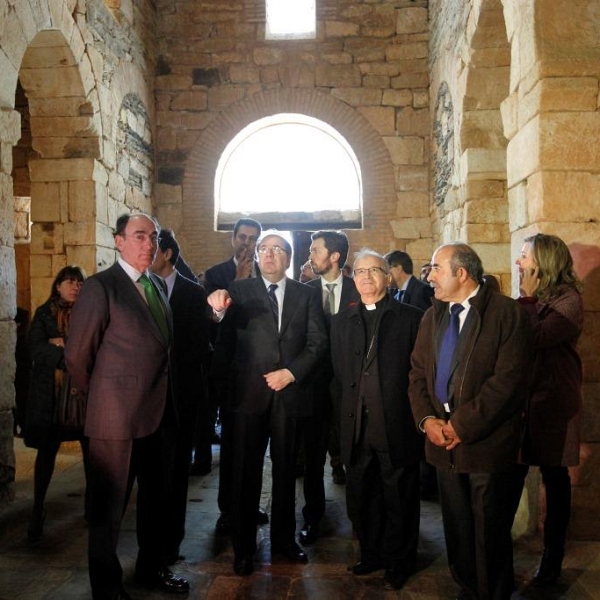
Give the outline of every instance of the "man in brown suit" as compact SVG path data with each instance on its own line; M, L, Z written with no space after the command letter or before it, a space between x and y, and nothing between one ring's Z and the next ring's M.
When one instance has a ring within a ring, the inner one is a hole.
M122 584L122 569L116 552L121 521L133 482L137 477L137 533L139 549L136 565L136 579L142 584L170 592L188 592L189 583L166 568L164 518L167 474L172 467L176 413L171 391L169 353L172 340L172 319L162 280L148 271L156 252L159 230L153 219L143 214L119 216L114 234L116 246L121 255L117 263L87 280L72 313L70 333L65 352L66 364L76 386L88 392L85 435L89 437L89 472L90 502L88 558L93 600L130 598Z
M439 247L433 254L429 279L435 291L432 309L424 314L411 360L409 395L416 424L426 436L426 459L436 467L449 566L454 578L461 588L459 598L509 600L514 587L513 556L511 536L512 500L527 388L527 373L531 351L529 325L525 312L514 300L496 293L483 283L483 268L479 256L468 245L457 242Z

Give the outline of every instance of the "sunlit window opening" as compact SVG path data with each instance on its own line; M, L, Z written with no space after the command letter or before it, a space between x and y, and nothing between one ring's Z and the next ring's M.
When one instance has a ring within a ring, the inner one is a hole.
M274 40L279 39L314 39L316 36L316 19L315 0L266 0L266 39Z
M282 113L255 121L237 134L227 146L219 161L215 179L216 224L218 229L227 229L240 216L251 215L257 218L266 226L290 229L328 227L360 227L362 222L362 186L360 168L355 153L340 133L324 122L306 115Z

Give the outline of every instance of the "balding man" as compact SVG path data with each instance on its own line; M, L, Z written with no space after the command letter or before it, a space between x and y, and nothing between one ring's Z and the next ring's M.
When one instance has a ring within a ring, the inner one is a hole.
M452 575L461 588L461 598L508 600L514 588L511 530L512 520L511 502L527 387L526 377L530 352L529 328L526 314L516 301L496 293L486 285L482 285L483 270L481 261L473 249L461 242L441 246L434 252L429 280L435 289L434 308L425 313L412 357L410 392L411 405L418 428L426 434L426 458L436 467L449 564Z
M208 301L220 318L227 311L219 327L213 370L223 386L228 388L229 407L233 415L232 537L234 549L234 571L241 576L253 572L256 547L257 517L261 490L264 456L269 441L272 466L271 550L297 562L307 562L307 556L295 541L295 452L298 418L307 416L312 406L312 373L327 352L328 340L320 295L317 290L285 276L291 262L292 250L290 244L279 234L272 232L264 235L257 243L258 264L261 276L232 282L228 290L217 290L210 295Z

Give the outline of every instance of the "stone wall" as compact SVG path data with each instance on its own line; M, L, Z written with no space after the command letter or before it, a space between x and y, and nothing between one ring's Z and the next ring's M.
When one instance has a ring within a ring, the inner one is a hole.
M12 407L14 403L15 316L19 281L18 303L33 312L46 299L54 276L64 264L79 264L90 274L113 263L115 254L111 231L118 214L132 210L153 211L154 161L154 101L152 91L156 52L156 12L153 0L122 1L105 4L103 0L25 0L18 2L0 0L0 224L0 402L0 504L11 497L14 471ZM28 209L32 222L30 244L20 243L15 254L15 230L20 238L28 234ZM31 198L30 206L25 200L14 202L14 196Z
M594 0L544 0L524 2L517 0L475 0L459 3L430 1L432 33L430 49L431 67L431 102L434 107L433 185L434 193L432 224L437 242L459 238L477 248L486 270L500 276L504 292L518 295L518 281L514 261L520 251L523 238L539 231L558 235L569 244L578 274L585 283L584 299L586 323L580 345L585 372L582 467L573 470L574 502L571 535L580 539L597 535L589 525L600 486L598 453L600 438L600 413L596 407L600 375L597 349L599 340L600 230L594 216L598 213L600 160L596 145L600 131L599 93L600 57L596 28L600 18L600 9ZM530 488L529 500L533 526L537 525L537 492Z
M352 248L369 245L384 253L395 248L407 250L417 263L430 258L432 242L429 215L429 164L428 23L427 2L420 0L375 0L368 2L342 0L319 3L316 40L266 41L264 19L259 10L249 11L248 6L259 7L259 3L218 3L205 1L163 0L159 4L159 56L156 81L158 182L156 193L159 221L175 230L186 259L197 272L230 256L230 233L214 232L214 178L217 160L229 140L251 121L279 112L300 112L320 119L335 127L349 142L359 159L364 180L364 229L349 232Z

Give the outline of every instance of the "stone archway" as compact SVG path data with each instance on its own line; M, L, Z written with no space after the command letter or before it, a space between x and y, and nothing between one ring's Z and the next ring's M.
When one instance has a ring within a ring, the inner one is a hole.
M462 89L462 117L457 135L461 155L458 160L458 179L461 214L455 223L458 237L476 248L482 259L487 272L495 275L500 279L503 290L508 293L510 289L511 268L506 165L506 154L507 140L504 134L500 105L509 94L510 60L511 50L508 41L501 0L481 0L474 2L467 25L468 58L465 70L460 81Z
M283 89L256 94L236 104L219 116L200 136L188 159L183 184L182 215L177 236L184 241L187 259L196 264L206 264L206 247L219 246L224 237L214 233L214 177L219 158L227 144L239 131L252 122L263 117L284 112L300 113L322 120L336 129L348 142L357 156L363 175L363 211L377 214L378 221L385 221L391 225L388 233L390 240L394 238L391 224L396 216L397 198L395 188L394 173L389 151L380 136L360 113L330 95L307 89ZM352 247L359 247L372 238L372 233L364 230L349 231ZM168 211L167 205L162 211L170 222ZM215 257L222 257L224 252L220 249Z
M19 79L28 100L32 148L35 156L29 159L32 233L30 264L31 274L31 301L33 310L45 300L53 277L60 268L67 264L79 264L90 274L96 270L96 210L94 177L95 163L100 156L100 125L95 117L96 109L87 98L93 82L84 75L90 67L86 56L81 53L78 57L61 30L41 30L32 40L24 54L19 72Z

